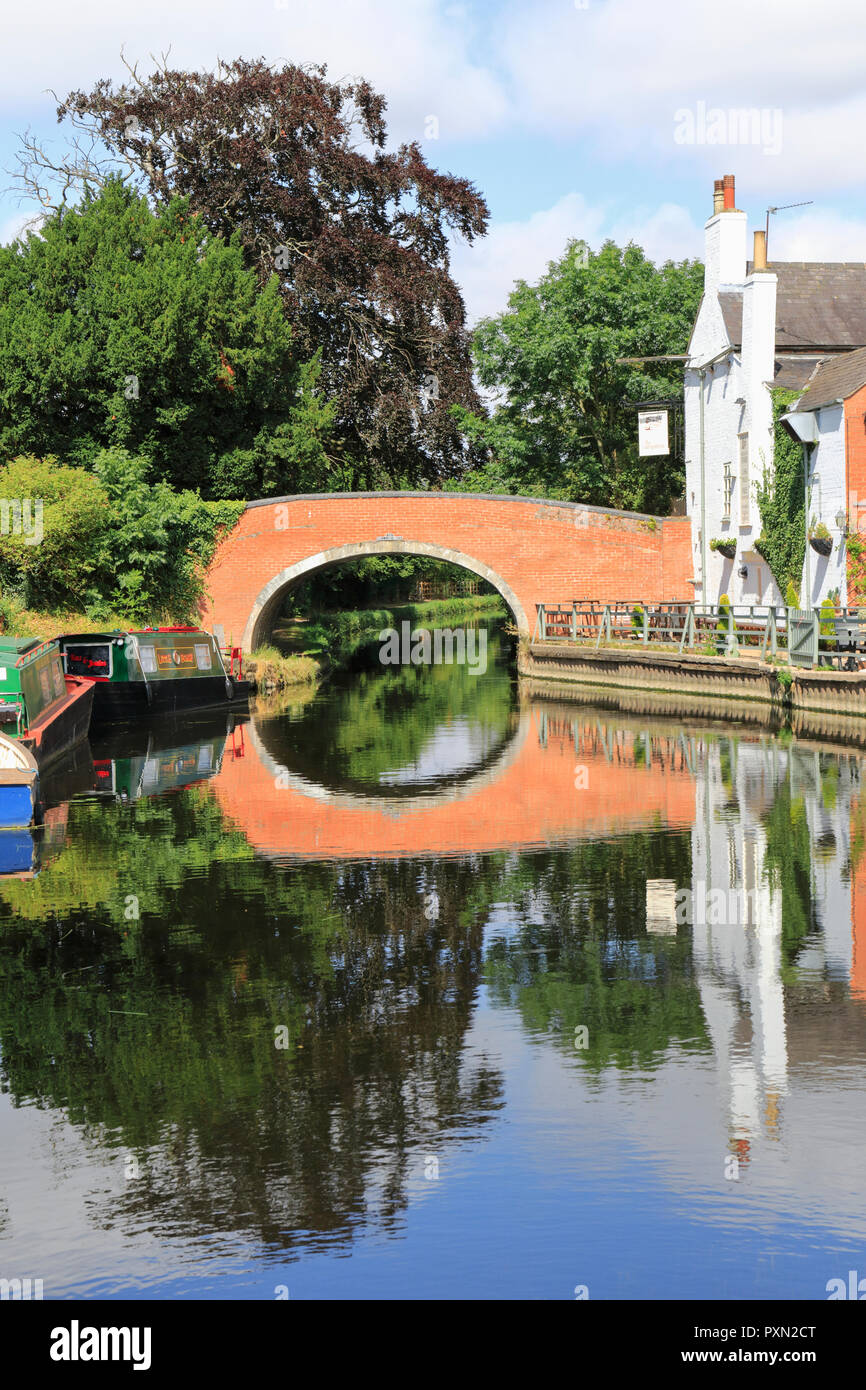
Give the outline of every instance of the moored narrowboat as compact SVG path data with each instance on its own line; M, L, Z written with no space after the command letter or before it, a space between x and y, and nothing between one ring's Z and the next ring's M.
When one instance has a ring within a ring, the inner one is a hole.
M143 716L227 706L247 697L252 686L226 672L221 649L212 633L193 627L178 626L64 635L59 640L66 676L87 677L95 683L94 721L135 720Z
M77 675L65 675L58 641L0 637L0 730L6 737L17 741L31 752L41 771L86 736L90 725L94 688L90 680Z

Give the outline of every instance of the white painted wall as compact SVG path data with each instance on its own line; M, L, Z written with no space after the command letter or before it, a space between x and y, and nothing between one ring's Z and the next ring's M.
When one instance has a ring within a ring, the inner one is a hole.
M747 255L747 214L740 211L728 211L713 215L705 225L705 291L715 291L721 286L740 286L745 279Z
M705 229L705 292L690 341L685 377L686 506L691 522L695 600L716 604L724 593L734 604L761 606L785 603L766 562L753 547L762 527L755 491L774 462L771 385L774 376L777 276L769 271L746 276L746 214L721 213L708 220ZM821 439L813 452L811 518L824 522L834 537L834 552L825 559L809 547L807 593L805 559L801 579L801 605L816 606L836 588L842 603L847 602L845 553L835 521L836 512L845 509L846 485L844 411L839 405L817 412ZM720 288L743 289L743 343L740 355L731 350L718 297ZM704 394L703 466L706 527L706 586L702 585L700 389ZM748 496L744 513L741 509L743 487L739 436L748 436ZM729 537L737 541L736 557L730 561L710 549L710 541ZM728 511L725 506L725 464L729 465L733 484Z

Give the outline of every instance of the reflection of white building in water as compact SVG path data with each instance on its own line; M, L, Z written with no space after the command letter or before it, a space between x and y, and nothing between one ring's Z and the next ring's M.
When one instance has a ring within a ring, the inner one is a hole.
M812 884L802 883L802 910L810 924L796 957L795 972L799 979L850 981L852 962L851 888L848 874L851 792L857 790L857 761L833 756L822 771L818 752L795 744L784 746L772 739L721 739L696 744L696 817L692 835L692 928L696 978L721 1077L727 1086L732 1152L747 1161L751 1139L763 1129L770 1138L776 1135L780 1103L788 1088L789 1045L782 974L782 890L768 871L766 819L788 782L792 812L783 828L793 838L795 817L804 816L809 838Z

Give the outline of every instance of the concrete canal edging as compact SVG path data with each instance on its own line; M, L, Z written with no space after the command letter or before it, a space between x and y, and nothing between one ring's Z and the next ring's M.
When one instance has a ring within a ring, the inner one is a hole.
M569 643L520 643L518 662L519 675L539 681L551 681L560 686L593 686L600 690L626 690L682 696L699 701L710 700L718 711L719 701L730 702L733 714L742 702L769 705L784 718L807 712L866 716L866 672L847 672L832 670L789 670L741 656L727 658L688 653L581 648ZM790 674L790 685L783 678Z

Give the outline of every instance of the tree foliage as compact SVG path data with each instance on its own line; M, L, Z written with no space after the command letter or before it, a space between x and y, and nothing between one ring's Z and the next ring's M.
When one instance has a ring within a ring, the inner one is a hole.
M87 193L79 207L58 211L24 241L0 249L0 454L54 455L87 468L103 448L122 447L151 459L157 476L179 487L197 487L209 496L250 496L299 490L320 481L328 464L321 447L334 415L318 389L318 362L299 363L274 276L261 289L238 244L212 236L184 199L172 199L154 214L146 200L112 177L97 197Z
M487 463L458 485L479 490L547 496L667 514L671 499L681 493L685 475L669 458L638 458L636 413L628 401L682 396L682 365L677 363L627 364L621 358L685 352L702 291L703 268L697 260L655 266L635 244L620 248L608 240L596 254L575 240L535 286L519 280L502 315L482 321L474 335L473 352L479 379L496 397L490 417L462 411L461 420L472 442L487 449Z
M189 490L177 493L165 482L151 480L149 461L117 447L96 456L93 473L49 459L19 457L0 469L0 497L42 499L42 541L33 545L25 533L0 535L0 587L4 598L12 597L27 606L87 612L94 618L117 612L136 622L163 617L186 619L193 616L203 594L204 572L222 529L234 524L243 508L243 502L208 502Z
M415 142L386 150L385 99L363 81L329 83L325 67L270 66L261 59L219 63L216 73L171 71L164 62L146 79L130 68L132 86L117 87L103 79L90 92L74 91L60 104L57 114L109 152L102 163L71 158L59 172L64 184L101 183L108 168L122 168L163 208L181 194L213 237L236 238L264 287L276 273L282 300L304 361L321 351L321 391L335 403L335 432L326 448L342 487L403 483L460 471L463 441L449 407L476 408L462 297L450 274L450 236L457 233L470 241L485 231L487 207L471 182L432 170ZM27 186L47 197L40 180L49 161L31 146L23 159Z

